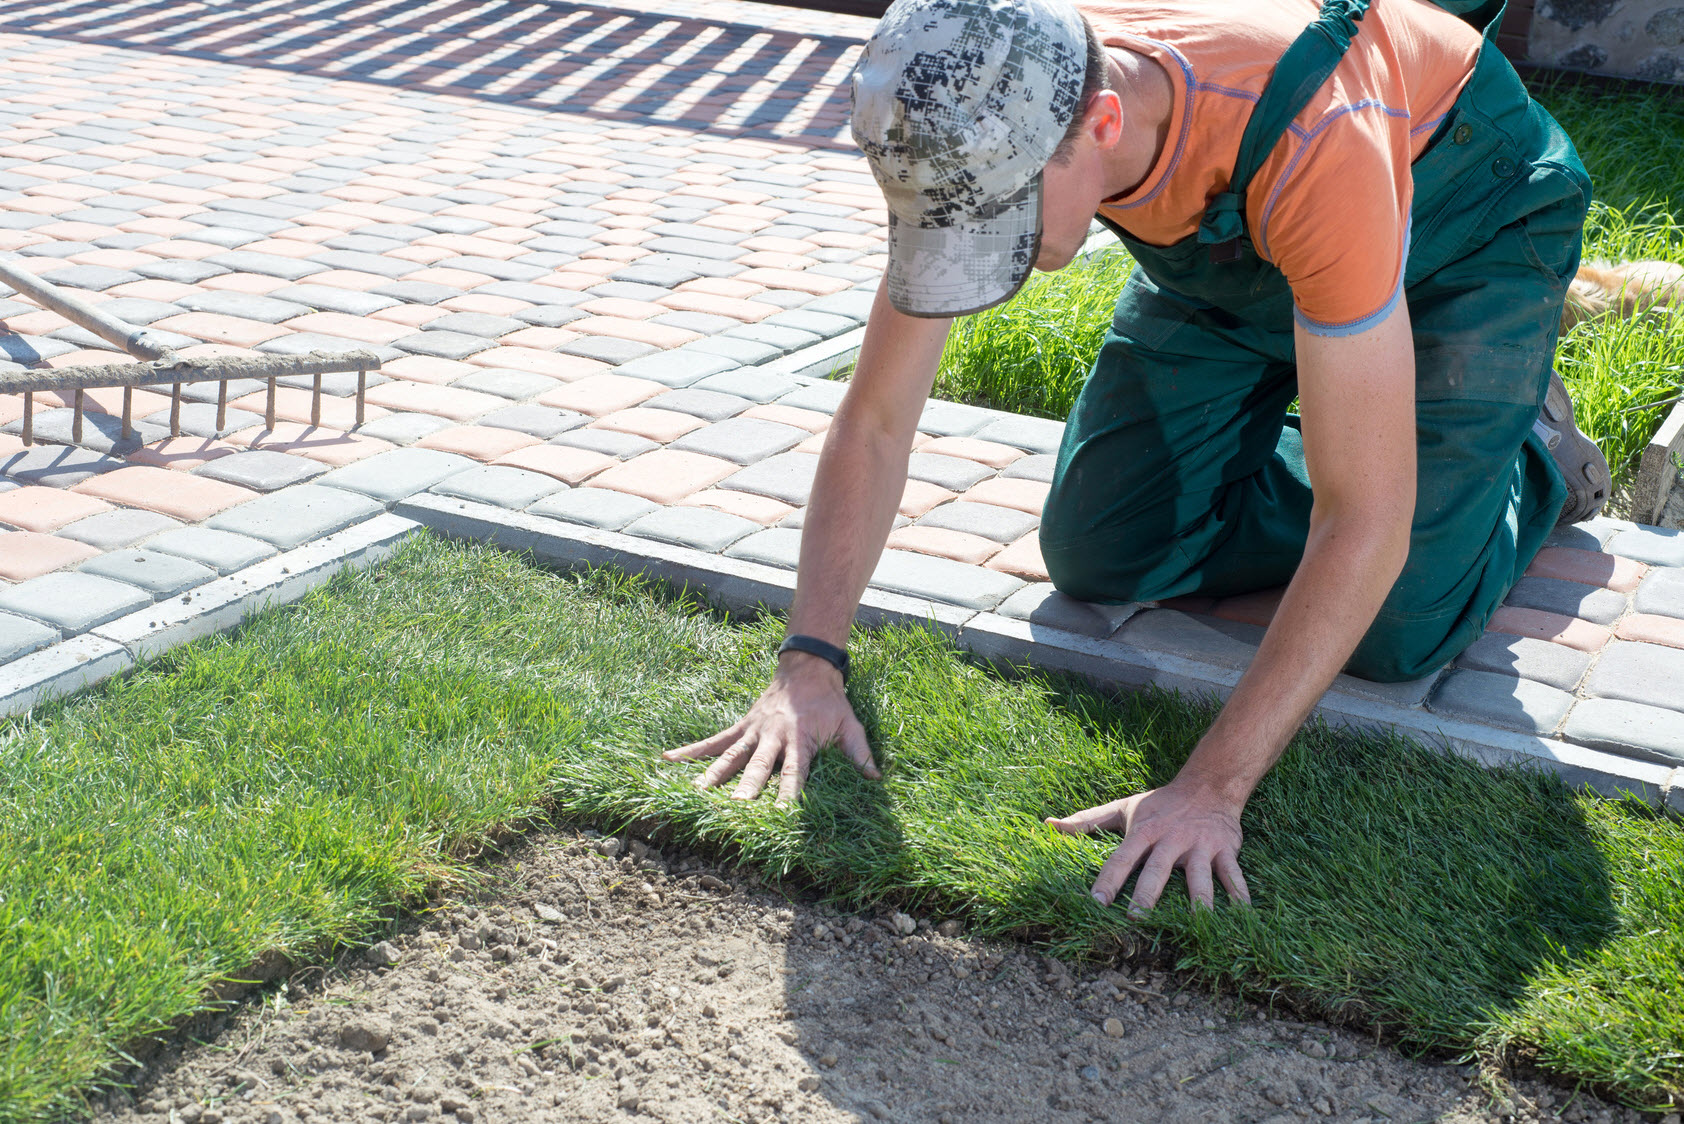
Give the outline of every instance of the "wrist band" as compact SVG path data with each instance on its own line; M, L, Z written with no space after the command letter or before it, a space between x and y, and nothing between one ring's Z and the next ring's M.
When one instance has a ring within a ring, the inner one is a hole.
M812 636L796 634L788 636L777 649L780 656L787 651L796 651L813 655L826 661L838 670L845 684L848 678L850 666L848 654L844 649Z

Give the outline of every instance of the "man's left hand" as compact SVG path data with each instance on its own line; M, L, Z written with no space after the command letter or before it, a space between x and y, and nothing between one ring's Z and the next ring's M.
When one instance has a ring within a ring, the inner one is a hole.
M1126 836L1103 866L1091 890L1096 901L1109 906L1137 866L1141 870L1130 905L1130 913L1143 914L1155 907L1174 869L1183 869L1192 903L1214 908L1214 880L1220 880L1231 899L1249 904L1249 894L1237 857L1243 840L1238 810L1213 795L1197 791L1179 781L1061 818L1048 818L1045 822L1070 834L1083 834L1100 830L1118 830Z

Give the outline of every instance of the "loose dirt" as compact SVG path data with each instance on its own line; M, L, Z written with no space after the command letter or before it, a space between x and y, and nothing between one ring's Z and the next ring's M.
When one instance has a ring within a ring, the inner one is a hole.
M1487 1092L1461 1067L1411 1059L1359 1035L1285 1017L1230 997L1213 997L1172 972L1143 968L1075 970L1016 945L967 939L951 919L842 914L793 889L763 886L751 872L719 870L694 854L657 852L641 841L563 831L532 838L492 865L475 898L399 922L386 939L325 969L306 969L180 1035L103 1104L97 1119L124 1124L284 1124L341 1121L531 1124L543 1121L800 1122L1253 1121L1281 1124L1323 1119L1360 1122L1536 1120L1635 1124L1641 1117L1583 1094L1527 1080Z

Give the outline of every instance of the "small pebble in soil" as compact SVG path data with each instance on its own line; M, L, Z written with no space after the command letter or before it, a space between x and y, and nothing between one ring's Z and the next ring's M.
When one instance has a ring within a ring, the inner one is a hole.
M1102 1026L1103 1031L1109 1038L1122 1038L1126 1032L1125 1024L1118 1018L1112 1017L1106 1019Z
M400 962L403 955L396 945L389 941L380 941L371 947L366 953L366 957L370 964L378 968L390 967Z

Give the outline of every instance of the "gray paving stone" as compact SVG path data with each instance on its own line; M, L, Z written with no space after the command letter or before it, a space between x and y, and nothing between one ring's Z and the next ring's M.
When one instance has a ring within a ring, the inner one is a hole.
M449 359L459 360L496 346L495 342L482 337L440 330L418 332L395 340L393 346L403 351Z
M673 388L688 387L707 377L731 370L738 365L726 357L702 354L685 350L674 350L646 356L623 363L613 373L656 381Z
M307 283L284 287L270 294L270 298L297 303L316 310L341 312L348 315L363 316L404 303L400 300L374 293L340 289Z
M536 306L567 307L592 299L592 294L542 285L511 281L496 281L475 288L475 293L525 301Z
M786 452L768 458L743 469L726 478L716 486L722 488L743 491L772 497L800 507L807 503L818 461L818 455L808 453Z
M973 434L978 438L1006 444L1034 453L1052 454L1057 452L1064 430L1064 422L1021 416L998 417Z
M180 409L179 419L181 431L192 436L208 439L225 437L229 434L263 423L263 415L230 406L226 408L223 427L216 426L217 408L214 402L185 402ZM142 424L154 428L161 437L170 425L171 409L165 408L140 419ZM230 400L238 396L230 393ZM150 436L147 440L157 439Z
M141 298L125 297L101 301L100 309L129 324L144 326L164 318L181 314L188 306Z
M223 575L242 569L277 553L275 547L266 542L246 535L202 527L186 527L159 535L143 543L146 550L168 554L201 564Z
M619 530L634 520L658 509L656 505L639 497L602 488L582 487L552 494L534 503L527 509L528 513L609 530Z
M632 457L657 447L657 443L635 435L608 430L580 428L562 434L552 439L550 443L587 449L623 459Z
M267 354L286 355L302 355L314 351L326 351L332 353L346 353L358 350L370 351L383 362L403 357L404 352L394 348L374 345L346 338L311 332L303 332L275 338L257 345L256 350Z
M690 237L668 236L658 236L640 244L642 248L658 253L677 255L689 258L711 259L716 261L731 262L747 253L743 247ZM741 238L741 234L732 234L736 238Z
M819 312L804 307L782 311L759 322L762 324L808 332L823 338L828 338L856 328L858 323L847 317ZM797 294L803 298L803 306L809 302L806 294Z
M1131 602L1119 605L1107 605L1078 601L1056 590L1050 582L1027 585L1001 603L994 611L1005 616L1064 631L1102 638L1111 637L1129 618L1146 607L1140 602Z
M609 275L612 279L660 286L669 290L701 275L691 270L675 265L645 265L640 260Z
M190 285L197 284L209 278L231 272L230 268L205 260L167 259L138 265L134 271L143 277Z
M445 479L478 464L470 458L447 452L425 449L399 449L378 454L334 470L319 479L319 485L352 491L386 503L391 503L420 491L427 490Z
M194 470L194 474L249 488L259 492L269 492L314 478L326 471L325 466L309 459L272 450L248 450L212 460Z
M514 317L525 325L544 327L560 327L575 320L584 318L587 314L571 307L551 305L536 307L514 313Z
M885 551L875 569L870 583L873 587L975 609L992 609L1026 584L1018 578L981 567L918 553L891 549Z
M359 376L355 371L326 372L320 376L323 395L339 397L353 397L357 391ZM301 375L278 377L278 385L306 390L313 390L317 376ZM371 370L363 376L367 387L372 388L394 380Z
M1532 576L1520 578L1505 600L1505 604L1574 616L1600 624L1610 624L1626 611L1628 600L1627 595L1609 589L1568 581Z
M484 368L454 381L451 385L455 387L479 391L517 400L532 398L561 386L561 381L550 377L512 369Z
M652 318L651 323L673 327L706 335L711 335L725 331L741 323L733 318L697 312L681 311L658 315Z
M801 385L795 390L777 400L782 405L832 414L840 405L849 387L847 383L822 380Z
M782 349L754 341L734 338L729 336L719 336L690 342L671 354L701 353L718 355L744 365L758 364L775 358L782 354Z
M69 488L95 475L125 466L125 461L90 450L60 445L44 445L0 458L0 472L19 483Z
M1592 748L1684 767L1684 723L1680 722L1677 711L1627 702L1602 699L1587 699L1579 701L1569 715L1561 735L1568 740Z
M1635 527L1619 531L1609 539L1605 548L1608 552L1658 566L1684 567L1684 531L1642 527Z
M202 264L222 267L228 270L260 274L290 281L297 281L311 275L328 271L329 266L315 262L256 251L236 250L202 259Z
M1140 648L1169 653L1222 668L1243 669L1249 665L1264 630L1250 625L1160 608L1147 610L1132 617L1118 633L1117 639Z
M800 528L776 527L760 531L739 540L725 551L728 557L770 565L792 570L797 569L801 536Z
M692 431L672 443L670 447L717 457L745 465L763 461L798 444L810 435L805 429L760 419L736 417Z
M1651 572L1644 578L1635 594L1634 607L1637 612L1684 618L1684 570L1674 569L1658 569Z
M830 261L811 266L807 272L817 276L825 276L834 277L857 284L871 283L873 289L881 276L881 270L840 261Z
M588 424L591 419L586 415L554 408L528 404L507 407L480 418L475 424L509 429L532 435L546 441L558 435ZM455 385L465 385L460 381Z
M733 417L755 404L748 399L713 391L688 388L666 392L644 402L645 407L679 412L714 422Z
M341 250L329 250L315 254L309 260L320 267L358 271L397 279L424 268L422 264L380 254L345 249Z
M119 508L83 518L58 529L54 534L108 551L128 546L144 538L181 526L179 521L158 513L136 508Z
M58 629L30 619L10 614L0 613L0 664L5 664L30 652L38 650L58 641L62 636Z
M429 282L403 280L393 282L377 287L370 291L378 295L394 298L402 302L435 305L442 301L463 295L461 289Z
M1606 646L1585 682L1584 692L1587 696L1622 700L1684 712L1684 650L1661 645L1615 640Z
M122 582L146 591L156 598L169 597L216 578L218 573L210 567L172 555L155 551L126 549L113 551L90 560L79 567L79 571Z
M90 265L76 265L47 271L39 275L44 280L59 286L94 291L100 291L142 279L141 275L130 271Z
M654 253L637 261L638 266L675 266L687 269L701 276L717 278L728 278L743 272L748 268L733 261L674 252Z
M1591 655L1563 645L1531 638L1487 633L1465 650L1456 662L1456 667L1517 677L1542 683L1563 691L1574 691L1589 665Z
M1012 542L1033 530L1040 522L1036 516L1014 509L988 504L959 500L941 504L916 521L918 525L951 530L989 538L1002 543Z
M566 487L564 483L544 474L507 466L485 465L469 469L448 478L430 489L435 494L460 498L520 511L538 500Z
M501 280L530 282L549 274L558 266L569 260L571 256L534 253L512 260L464 256L442 260L433 264L438 267L459 269L479 273Z
M760 343L775 348L781 355L820 341L821 337L814 333L783 327L762 324L744 325L724 333L724 338L738 338Z
M406 445L439 430L458 424L451 420L417 412L397 412L365 423L358 431L362 435L373 437L400 445Z
M74 410L68 407L38 411L33 420L33 435L37 442L66 446L78 444L84 449L122 457L142 445L167 436L167 430L138 420L131 428L130 436L123 438L121 417L84 411L80 442L74 440ZM22 418L3 427L3 433L22 434Z
M185 295L179 302L182 307L191 310L233 316L266 323L276 324L310 313L311 307L294 302L264 296L221 290L208 290Z
M1570 693L1534 681L1491 672L1461 669L1453 671L1442 680L1428 701L1428 708L1436 713L1469 719L1486 724L1546 736L1558 727L1575 700Z
M609 336L584 336L560 345L554 350L565 353L616 365L622 365L643 357L654 355L659 350L649 345Z
M760 404L769 403L793 391L799 384L782 376L770 373L740 368L705 377L694 384L695 389L712 391L735 396Z
M331 534L382 512L383 503L356 492L305 483L257 498L218 514L203 524L210 529L228 531L260 539L283 550L289 550L305 542ZM406 449L382 454L370 460L420 452Z
M1028 479L1048 483L1052 481L1056 464L1056 456L1051 454L1031 454L1023 457L1009 465L999 473L1002 477Z
M511 318L480 313L457 312L430 321L422 327L426 331L444 331L492 339L526 328L527 324Z
M997 416L993 412L969 405L932 399L927 401L921 412L918 427L920 431L938 436L970 436Z
M70 635L75 635L150 604L153 599L148 592L126 583L88 573L60 571L24 581L0 592L0 609L41 621Z
M994 469L974 461L940 454L929 454L915 452L909 455L908 472L910 478L926 481L955 492L962 492L978 482L994 474Z
M692 548L710 553L718 553L746 536L761 530L761 526L749 520L717 510L695 507L674 506L661 508L638 519L624 528L625 533Z

